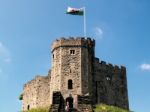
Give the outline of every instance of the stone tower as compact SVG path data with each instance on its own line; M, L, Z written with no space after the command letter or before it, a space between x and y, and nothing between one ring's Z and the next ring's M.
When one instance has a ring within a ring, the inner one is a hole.
M74 99L76 96L77 95L82 95L89 94L90 90L90 86L89 81L92 74L91 70L92 68L90 64L91 62L92 64L92 58L94 53L90 53L94 50L95 41L90 39L91 38L86 39L82 38L68 38L70 39L61 38L60 40L56 40L52 45L52 52L51 50L52 56L52 68L50 85L51 95L52 97L52 92L55 91L60 91L62 95L64 98L65 99L70 96L71 94Z
M30 110L31 108L44 107L51 107L51 112L55 111L64 112L65 106L69 105L69 108L78 110L78 112L92 112L92 105L99 104L103 103L104 104L117 106L129 110L128 96L127 83L126 73L126 69L124 66L118 67L120 66L110 64L100 60L100 59L95 57L95 41L90 38L85 38L87 39L81 37L77 38L69 37L71 38L62 38L53 42L51 46L52 67L49 71L47 76L38 76L24 85L23 94L22 106L22 110Z

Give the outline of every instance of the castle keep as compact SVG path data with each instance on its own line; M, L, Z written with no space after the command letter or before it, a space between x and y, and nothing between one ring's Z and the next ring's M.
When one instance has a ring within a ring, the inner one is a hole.
M109 64L95 57L95 41L90 38L84 39L86 38L61 38L61 39L54 41L51 46L52 62L52 67L49 71L47 76L36 76L35 78L24 85L23 94L22 106L22 110L28 110L32 108L43 107L50 107L52 111L61 112L65 112L64 110L66 105L69 105L69 108L78 110L78 112L92 112L92 105L103 103L105 104L117 106L125 109L129 109L127 87L126 68L123 66L120 67L115 65Z

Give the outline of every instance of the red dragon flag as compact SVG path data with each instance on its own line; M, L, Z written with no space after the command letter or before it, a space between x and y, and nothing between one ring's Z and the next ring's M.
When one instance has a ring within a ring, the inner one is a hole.
M84 8L79 8L81 9L68 7L68 10L67 8L66 14L77 15L81 16L84 15Z

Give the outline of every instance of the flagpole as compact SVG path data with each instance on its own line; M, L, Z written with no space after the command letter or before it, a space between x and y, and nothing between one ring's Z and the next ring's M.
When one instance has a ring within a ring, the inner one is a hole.
M84 36L86 39L86 11L84 6L83 8L84 12L83 16L84 14Z

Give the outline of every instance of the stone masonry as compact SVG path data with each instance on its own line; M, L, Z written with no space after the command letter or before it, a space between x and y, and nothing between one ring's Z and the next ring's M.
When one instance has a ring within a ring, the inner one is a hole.
M62 38L53 42L51 46L52 60L52 67L47 76L38 76L24 85L23 94L22 106L22 110L28 110L32 108L43 107L56 107L53 102L54 102L55 98L59 98L52 96L57 92L61 95L61 99L58 100L62 103L56 106L61 110L64 110L68 103L70 108L74 109L80 112L92 112L92 105L103 103L105 104L117 106L125 109L129 109L128 98L127 83L126 72L126 68L123 66L120 67L115 65L109 64L103 61L101 61L95 57L95 41L90 38L84 39L86 38L79 37L75 38L71 37L67 39L66 38ZM86 101L89 102L91 103L86 103Z

